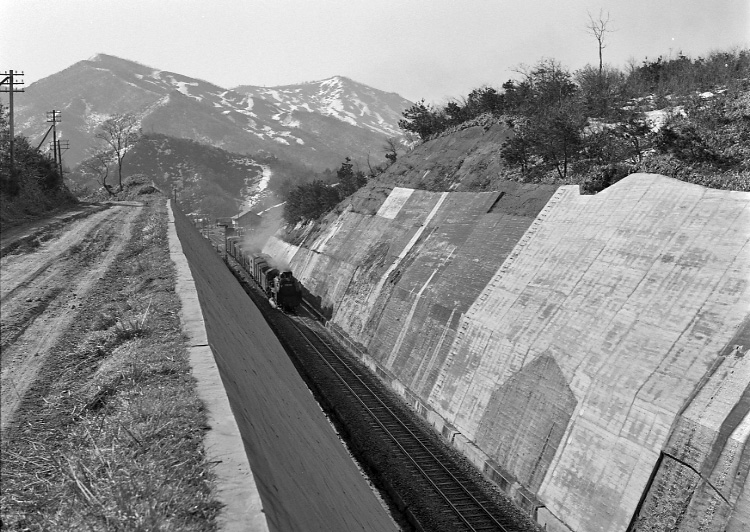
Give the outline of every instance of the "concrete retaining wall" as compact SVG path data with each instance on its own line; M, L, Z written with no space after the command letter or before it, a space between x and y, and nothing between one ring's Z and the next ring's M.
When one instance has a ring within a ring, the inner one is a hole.
M207 241L201 237L184 216L176 211L174 224L195 284L205 326L208 346L204 355L214 357L238 425L269 528L275 531L368 531L397 530L396 526L368 485L260 313Z
M364 348L380 373L480 467L503 483L552 530L626 530L640 507L639 523L646 524L676 463L699 474L689 510L678 525L688 531L699 521L712 531L733 520L747 520L737 501L745 500L747 416L743 408L748 381L744 359L749 341L739 332L750 313L750 194L706 189L657 175L635 174L595 196L580 196L577 187L562 187L534 215L498 208L503 198L496 193L433 193L395 188L375 216L346 212L321 236L288 255L305 284L317 284L327 292L316 292L333 308L333 324ZM266 250L283 250L286 245L275 239ZM719 385L730 374L733 384Z

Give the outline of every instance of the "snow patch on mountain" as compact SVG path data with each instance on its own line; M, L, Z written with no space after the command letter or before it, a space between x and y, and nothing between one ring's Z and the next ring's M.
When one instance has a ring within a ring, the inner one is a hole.
M105 121L110 118L110 115L104 113L100 113L92 111L90 106L87 102L86 105L85 124L90 131L93 131L101 125Z

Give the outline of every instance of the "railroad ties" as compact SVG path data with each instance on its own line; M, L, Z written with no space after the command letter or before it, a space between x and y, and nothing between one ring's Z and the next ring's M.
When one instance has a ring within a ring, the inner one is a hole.
M468 466L459 464L448 452L444 443L412 416L403 412L408 408L389 392L384 391L386 386L350 356L341 353L345 350L327 338L327 334L323 332L315 312L304 304L299 315L291 315L273 309L257 284L232 260L228 264L248 294L264 314L269 324L287 349L302 375L308 372L300 367L308 365L300 359L313 356L321 361L317 366L325 367L338 385L338 396L349 398L347 402L359 407L366 422L368 437L389 441L394 454L400 454L399 466L409 470L409 490L420 494L420 498L431 499L429 519L441 522L440 530L463 531L475 531L524 532L532 529L491 499L474 481L466 471ZM431 530L430 525L421 523L414 528L418 530ZM424 512L409 508L415 518Z
M435 492L444 500L446 505L470 531L490 531L513 532L520 530L513 521L498 514L495 503L474 486L462 470L454 465L445 455L445 451L423 434L424 429L397 413L389 404L393 400L366 382L359 368L351 364L340 355L315 331L315 325L310 318L294 317L295 327L336 376L355 401L359 402L372 418L370 425L373 431L382 431L395 445Z

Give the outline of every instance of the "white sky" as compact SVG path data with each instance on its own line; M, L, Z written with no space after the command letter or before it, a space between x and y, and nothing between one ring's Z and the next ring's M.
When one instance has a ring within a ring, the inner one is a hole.
M0 0L0 71L24 71L26 85L103 52L157 68L195 77L229 88L242 84L270 86L323 79L339 74L414 101L422 98L437 103L467 95L472 89L487 84L497 87L514 75L512 69L520 64L532 65L542 58L555 58L571 70L598 63L596 40L586 32L587 13L610 12L610 27L616 31L607 35L604 61L623 69L630 58L638 61L682 52L691 57L739 46L750 49L750 0L286 0Z

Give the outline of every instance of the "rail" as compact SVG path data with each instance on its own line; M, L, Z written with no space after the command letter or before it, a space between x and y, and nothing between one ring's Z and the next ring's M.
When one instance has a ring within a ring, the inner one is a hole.
M384 433L388 436L459 518L471 531L490 530L498 530L502 532L512 532L497 520L492 514L424 443L381 398L352 368L348 362L328 346L327 342L310 327L300 327L296 322L301 320L304 324L303 318L295 317L292 324L341 382L374 420ZM408 443L415 443L420 451L426 455L430 463L426 464L424 460L417 457L405 447L402 436L397 435L385 425L389 422L394 422L412 440ZM327 356L309 339L308 334L314 335L319 343L326 347ZM370 399L375 400L378 412L368 405L360 390L364 390ZM441 476L451 479L447 487L436 477ZM360 389L359 393L350 383L352 379ZM457 493L453 494L448 491L457 487L461 490ZM339 370L331 362L331 358L336 360ZM437 472L430 467L437 465ZM346 373L342 374L341 368L344 368ZM487 528L487 523L491 524L491 528Z

